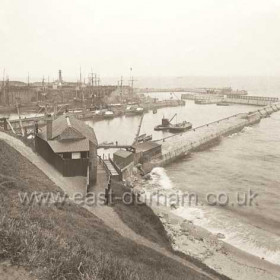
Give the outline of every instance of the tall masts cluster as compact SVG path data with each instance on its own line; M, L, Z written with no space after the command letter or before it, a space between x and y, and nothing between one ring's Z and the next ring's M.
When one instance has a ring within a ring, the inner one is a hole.
M100 77L96 75L98 74L92 72L90 73L89 74L89 78L88 76L89 82L89 84L92 86L99 86L100 84Z
M134 82L138 80L135 80L132 74L132 68L130 68L130 77L128 81L128 85L130 86L130 93L133 94L134 92ZM121 76L121 78L118 82L118 86L120 89L120 94L122 97L123 93L123 89L124 83L123 76Z

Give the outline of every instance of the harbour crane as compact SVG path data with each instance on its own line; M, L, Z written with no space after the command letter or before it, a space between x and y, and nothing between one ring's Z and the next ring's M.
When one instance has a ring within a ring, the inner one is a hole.
M137 132L133 143L132 146L138 143L138 138L140 133L143 120L144 116L144 112L141 117Z

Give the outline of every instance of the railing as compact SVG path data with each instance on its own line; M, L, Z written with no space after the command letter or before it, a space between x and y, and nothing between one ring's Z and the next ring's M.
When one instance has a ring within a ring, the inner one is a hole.
M175 148L163 154L160 154L156 156L146 158L146 162L144 163L148 169L155 166L164 165L169 163L179 157L185 155L190 152L194 150L198 149L214 140L237 131L241 130L246 126L251 125L259 121L263 115L261 111L266 111L266 116L272 113L280 110L280 103L275 103L268 106L262 108L249 114L239 114L210 123L201 126L194 129L195 130L202 127L208 126L212 124L216 123L241 115L251 116L252 118L247 119L238 118L238 123L234 125L229 125L224 128L218 127L214 132L202 138L202 136L195 141L192 141L185 138L179 139L176 143L176 147L180 146L179 148ZM164 139L176 136L175 134Z
M135 153L135 148L133 146L129 145L98 145L97 149L103 148L106 149L119 149L123 148L133 152Z
M111 200L112 202L112 192L111 188L112 176L111 172L108 168L104 160L98 155L99 161L103 166L105 170L107 177L107 187L105 187L105 199L104 204L108 205Z
M102 158L101 156L97 155L99 159L99 163L101 163L104 168L108 179L110 179L112 175L110 170L108 168L105 162Z
M186 133L191 131L195 131L201 128L211 126L209 125L217 124L223 121L228 120L232 118L246 114L247 113L240 113L238 114L232 115L232 116L217 120L197 127L180 134L176 134L167 136L163 138L155 140L152 141L154 142L158 142L163 141L163 142L167 139L175 137L180 135L181 136ZM258 110L251 112L253 113L257 113L261 114L260 110L265 110L266 112L266 109L270 108L274 111L273 107L271 106L275 106L279 111L280 109L278 106L279 105L280 107L280 104L278 103L274 103L269 105L268 105Z
M201 128L210 126L211 125L219 123L225 120L229 120L229 119L237 117L238 115L242 115L242 113L240 114L238 114L225 118L215 121L205 124L189 130L183 133L179 134L175 134L167 136L163 138L157 140L153 140L153 142L156 142L163 141L163 142L167 139L181 135L179 136L181 136L186 133L192 131L196 131L196 130Z
M202 138L197 141L193 142L190 142L181 146L180 147L166 153L153 158L151 159L154 161L166 161L174 159L177 157L186 153L201 146L230 132L241 128L248 124L248 121L244 120L244 121L240 122L234 126L229 127L224 129L222 129L218 132L212 134Z
M278 102L279 100L278 98L274 97L269 97L253 96L227 96L227 98L232 99L237 99L252 100L265 101Z

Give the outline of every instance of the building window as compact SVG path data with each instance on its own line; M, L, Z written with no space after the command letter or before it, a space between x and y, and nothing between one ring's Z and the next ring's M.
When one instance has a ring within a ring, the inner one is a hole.
M72 153L72 159L81 159L81 153L79 152L75 152L77 153Z

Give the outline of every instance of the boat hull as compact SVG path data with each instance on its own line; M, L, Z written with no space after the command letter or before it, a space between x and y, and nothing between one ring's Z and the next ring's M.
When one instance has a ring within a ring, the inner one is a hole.
M170 133L181 133L191 129L192 127L192 125L187 125L189 126L179 127L170 127L169 130Z
M169 130L170 127L169 126L165 126L159 125L155 127L154 126L154 131L165 131Z

